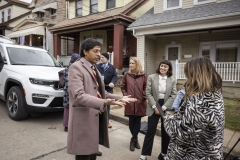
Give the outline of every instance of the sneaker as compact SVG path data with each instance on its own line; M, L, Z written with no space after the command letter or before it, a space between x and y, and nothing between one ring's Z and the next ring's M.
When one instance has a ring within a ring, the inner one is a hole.
M108 124L108 128L112 128L112 125L110 124Z
M143 155L141 155L139 159L140 160L147 160L147 157Z

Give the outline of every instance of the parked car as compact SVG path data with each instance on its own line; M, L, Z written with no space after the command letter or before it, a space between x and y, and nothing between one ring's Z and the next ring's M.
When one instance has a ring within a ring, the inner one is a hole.
M39 48L26 46L16 45L8 43L2 43L0 38L0 51L2 58L4 62L4 66L0 74L0 98L6 101L9 117L14 120L21 120L27 118L29 114L32 115L36 115L36 113L50 112L63 110L63 90L59 86L59 81L58 72L63 69L64 69L54 57L45 50Z

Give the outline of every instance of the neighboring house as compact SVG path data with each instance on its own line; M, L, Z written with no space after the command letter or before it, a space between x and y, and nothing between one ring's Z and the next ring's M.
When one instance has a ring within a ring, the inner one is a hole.
M102 52L114 52L114 65L120 73L123 67L128 65L129 56L137 56L136 47L136 39L131 31L126 31L127 26L136 20L135 19L139 17L145 13L154 6L154 0L67 0L67 6L68 19L59 23L51 28L50 27L50 31L54 33L54 57L61 56L61 47L60 39L64 36L70 38L74 38L74 52L79 53L79 48L82 41L87 38L94 38L98 40L102 43Z
M6 36L11 33L12 33L12 28L13 28L20 22L28 17L29 14L30 16L31 11L28 7L29 3L21 2L23 1L13 0L0 0L0 35L2 35Z
M131 24L128 29L133 31L137 37L137 55L145 65L145 71L149 74L154 73L157 66L161 60L166 59L170 60L172 62L174 69L174 74L178 81L178 86L182 85L186 79L183 70L184 64L193 57L204 56L210 58L214 64L218 72L221 76L223 80L223 86L224 96L238 98L240 98L240 0L155 0L154 8L153 8L144 15Z
M16 26L13 29L14 32L8 35L6 35L12 39L16 39L17 42L22 45L26 45L39 47L45 49L49 51L49 53L53 54L53 35L49 32L48 28L66 19L66 4L65 0L32 0L31 4L27 7L32 10L31 15L27 18L23 20ZM66 40L62 40L62 42L64 45Z

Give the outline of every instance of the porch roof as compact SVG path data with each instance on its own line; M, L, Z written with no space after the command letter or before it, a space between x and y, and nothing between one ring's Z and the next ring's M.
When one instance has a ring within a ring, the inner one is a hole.
M44 35L44 26L37 26L39 27L30 28L23 30L16 31L8 35L7 36L7 37L12 38L17 37L24 36L32 34L37 35Z
M153 8L141 17L135 21L130 25L129 24L129 28L142 27L157 24L161 24L180 21L188 20L197 21L199 18L217 16L229 14L235 14L240 15L240 1L238 0L231 0L233 1L229 1L220 3L213 3L206 5L200 6L196 6L191 8L183 9L178 9L170 11L154 14L154 12Z
M117 23L119 23L119 19L122 19L128 22L132 23L135 19L132 18L127 15L129 13L137 6L140 5L146 1L144 0L133 0L133 1L122 7L117 8L109 9L105 11L96 13L97 14L91 14L86 16L78 17L71 19L67 19L57 24L50 28L48 29L52 32L56 32L68 30L71 32L72 31L68 29L74 29L77 27L79 28L89 26L89 25L93 26L98 27L96 24L105 22L114 21Z

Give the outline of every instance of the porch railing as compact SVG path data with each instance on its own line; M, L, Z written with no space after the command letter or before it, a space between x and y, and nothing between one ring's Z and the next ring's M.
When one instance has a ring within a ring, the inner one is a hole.
M62 62L64 67L68 66L71 58L71 56L67 56L63 55L64 56L60 55L62 56L57 56L57 60L61 62ZM113 54L115 53L111 52L113 53L109 52L108 51L109 57L109 64L110 62L113 66L113 60L114 62L113 58L114 58Z
M216 70L219 74L221 77L223 81L229 81L234 83L236 82L240 82L240 62L213 62L214 67L215 65ZM185 63L178 63L178 59L176 62L176 78L179 79L186 79L184 72L184 67Z

